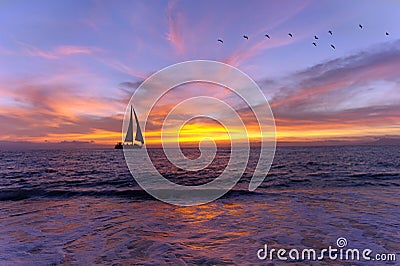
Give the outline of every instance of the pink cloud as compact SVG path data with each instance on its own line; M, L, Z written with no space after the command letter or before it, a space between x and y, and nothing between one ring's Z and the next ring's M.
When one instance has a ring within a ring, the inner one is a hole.
M117 60L113 59L97 58L100 62L108 66L121 72L127 73L128 74L141 79L145 79L150 76L148 74L133 68Z
M264 39L254 44L245 50L241 49L236 50L232 55L224 60L225 63L238 67L240 65L246 60L255 56L259 54L264 50L266 49L270 49L282 46L287 45L293 42L294 41L288 38L279 37L275 37L272 41L272 39Z
M294 89L291 86L281 89L279 93L272 101L271 105L273 108L282 107L290 108L306 106L309 108L316 101L327 101L331 102L338 99L345 100L340 98L341 95L347 95L354 98L354 95L348 95L349 92L359 87L367 89L371 82L382 80L391 81L395 81L398 79L397 70L400 65L399 61L400 53L399 49L375 50L364 52L350 56L329 61L312 67L300 72L293 77L297 85ZM338 95L335 97L328 97L327 95L334 92ZM334 103L339 105L339 102Z
M72 46L71 46L60 46L55 49L55 54L62 55L82 54L92 54L97 51L100 51L100 49L93 47Z
M50 52L45 52L34 46L26 43L21 42L17 42L22 46L22 49L25 54L26 55L34 57L40 57L48 59L58 59L58 56Z
M184 43L181 32L180 27L183 23L183 14L175 11L176 1L170 1L167 6L166 13L168 21L169 30L167 36L167 40L169 40L180 54L184 53L185 49Z
M61 57L76 54L93 54L102 50L96 47L82 46L64 45L58 46L53 49L49 51L45 51L27 43L22 42L18 41L18 42L22 47L22 49L25 54L26 55L34 57L41 57L47 59L58 59Z
M91 1L91 5L85 17L81 20L83 24L84 24L96 31L99 31L104 24L106 23L107 19L107 9L104 5L104 2L96 0L97 1Z

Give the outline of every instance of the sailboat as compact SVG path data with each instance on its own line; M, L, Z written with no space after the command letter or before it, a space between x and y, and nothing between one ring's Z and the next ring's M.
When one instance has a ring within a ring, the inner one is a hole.
M121 149L125 148L132 149L139 149L143 147L144 143L143 135L142 134L136 113L132 106L131 105L130 118L128 128L125 138L124 143L120 142L116 144L114 148L117 149ZM136 134L134 139L133 137L133 116L134 114L136 125Z

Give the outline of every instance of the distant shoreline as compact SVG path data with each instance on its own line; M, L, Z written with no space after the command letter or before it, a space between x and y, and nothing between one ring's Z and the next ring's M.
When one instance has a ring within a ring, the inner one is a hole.
M72 149L113 149L115 145L99 144L92 142L62 142L54 143L46 142L42 143L30 142L20 142L0 141L0 150L56 150L61 149L65 150ZM277 142L277 147L307 147L330 146L400 146L400 137L387 137L373 140L374 141L355 141L337 140L315 141L305 142L307 141L297 142ZM182 145L182 148L197 148L197 145L186 144L188 145ZM145 147L151 149L155 148L155 149L163 147L160 145L149 145ZM258 147L261 143L251 143L251 147ZM230 147L227 145L223 145L220 147Z

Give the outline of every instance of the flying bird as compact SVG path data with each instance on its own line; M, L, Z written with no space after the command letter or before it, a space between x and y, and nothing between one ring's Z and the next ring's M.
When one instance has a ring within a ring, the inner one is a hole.
M218 38L218 42L223 43L223 40L219 39Z
M291 37L293 37L293 35L291 33L287 34Z
M315 46L317 46L317 44L315 42L311 43Z
M362 30L363 26L363 25L359 24L359 26Z
M243 35L243 39L244 38L248 40L249 39L247 35Z
M314 39L318 40L316 39L319 39L318 36L317 37L315 34Z
M388 34L390 33L386 32L386 36L390 35Z
M269 40L270 38L271 37L267 34L265 34L265 38L266 36Z
M327 32L331 35L332 35L332 31L330 30Z
M334 49L336 49L334 45L331 44L330 46Z

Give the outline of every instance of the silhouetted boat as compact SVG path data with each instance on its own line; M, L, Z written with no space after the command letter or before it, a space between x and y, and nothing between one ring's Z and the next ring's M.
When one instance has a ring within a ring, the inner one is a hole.
M117 149L123 149L123 147L122 142L118 142L115 146L114 148Z
M139 149L143 147L144 143L143 135L142 134L138 120L136 113L132 106L131 105L130 118L128 128L125 138L124 143L120 142L116 144L114 148L117 149L121 149L125 148L132 149ZM132 114L134 114L136 125L136 134L134 139L133 137L133 118Z

